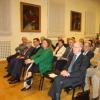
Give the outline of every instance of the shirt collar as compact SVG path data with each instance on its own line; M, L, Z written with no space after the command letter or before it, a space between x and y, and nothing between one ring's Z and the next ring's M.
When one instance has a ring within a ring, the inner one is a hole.
M39 45L35 48L37 49L41 46Z
M74 55L76 55L76 59L80 56L81 52L78 53Z

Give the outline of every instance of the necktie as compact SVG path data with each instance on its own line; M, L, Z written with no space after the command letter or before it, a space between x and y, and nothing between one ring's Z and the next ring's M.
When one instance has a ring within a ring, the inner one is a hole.
M72 51L72 48L70 48L70 50L67 56L67 58L68 58Z
M24 49L24 56L26 53L29 49L28 47Z
M76 55L74 55L69 67L68 68L68 72L71 72L72 71L72 67L76 59Z

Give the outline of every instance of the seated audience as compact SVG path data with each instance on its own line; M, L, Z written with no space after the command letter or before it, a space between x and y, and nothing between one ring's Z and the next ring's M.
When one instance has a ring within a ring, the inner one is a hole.
M41 45L43 41L45 38L46 37L42 36L40 38L40 45Z
M91 77L92 84L92 88L93 92L92 100L99 100L99 92L100 86L99 88L100 82L100 52L96 54L95 55L91 60L91 67L87 69L86 80L85 88L84 88L86 93L90 92L89 87L89 85L88 78Z
M62 40L62 37L60 36L58 36L58 38L55 48L57 47L60 40Z
M28 68L26 72L24 84L24 88L20 90L25 91L31 88L33 78L33 74L36 72L40 72L41 74L42 75L49 71L53 70L52 69L53 54L51 47L50 49L51 43L51 41L47 39L44 39L42 43L42 47L44 48L41 48L34 56L33 55L31 59L29 59L25 60L25 62L28 66Z
M68 42L68 47L67 47L65 52L62 57L58 60L57 60L55 65L55 69L57 72L61 72L69 59L73 56L72 49L74 43L73 39L70 38Z
M79 39L79 43L80 41L84 46L84 39Z
M70 39L70 37L69 39L68 37L66 41L68 42L64 44L64 45L66 48L70 45L68 44Z
M24 61L27 57L28 59L30 55L29 54L33 51L32 42L31 41L27 41L26 47L21 53L21 54L16 57L12 59L11 60L8 65L9 65L8 68L7 72L8 70L8 74L4 76L5 78L10 76L12 71L14 68L15 63L17 63L19 61Z
M97 39L96 37L96 46L100 46L100 35Z
M40 48L40 42L38 38L34 38L33 40L34 48L32 47L32 43L29 41L27 44L27 48L24 50L23 55L17 56L18 57L12 60L11 61L10 63L7 72L8 70L8 74L3 77L6 77L13 76L9 79L7 80L12 81L9 83L16 83L20 81L21 71L22 73L22 68L25 66L24 61L24 60L29 58L33 55L37 53L37 52Z
M19 46L15 49L16 53L8 57L7 58L8 64L12 58L17 57L20 53L21 55L21 51L22 52L25 47L26 49L26 45L28 40L26 37L22 37L22 42L23 43L19 44Z
M84 56L81 51L83 46L81 43L77 42L75 44L74 42L73 48L73 52L74 54L72 58L66 65L64 69L61 73L60 75L55 78L53 83L49 91L49 96L53 97L52 98L52 100L60 100L60 97L62 89L66 87L72 86L72 87L76 84L78 83L76 82L83 82L84 84L85 78L86 70L89 65L89 61L87 57L88 56Z
M66 50L65 46L64 45L64 40L59 40L58 43L58 45L55 49L53 53L54 57L54 61L58 60L62 57Z
M95 42L94 41L90 39L90 40L87 41L91 44L91 51L94 51L96 46Z
M43 35L40 39L41 43L40 42L40 46L45 38L46 39ZM53 46L51 39L50 42L51 40L51 47L54 51L55 47L54 44Z
M100 46L96 46L94 52L96 54L100 52Z
M94 58L94 53L95 52L91 51L91 44L89 42L85 42L83 48L83 55L86 55L89 59L90 60L93 56Z

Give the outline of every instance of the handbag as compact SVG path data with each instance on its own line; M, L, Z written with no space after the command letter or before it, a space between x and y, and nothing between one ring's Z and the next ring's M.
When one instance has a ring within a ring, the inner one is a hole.
M83 92L81 92L77 94L74 98L74 100L90 100L89 93Z

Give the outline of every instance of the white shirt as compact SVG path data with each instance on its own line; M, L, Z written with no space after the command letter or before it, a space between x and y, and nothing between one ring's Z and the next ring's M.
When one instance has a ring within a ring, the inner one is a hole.
M79 56L80 56L81 52L78 53L74 55L76 55L76 59L75 62Z

